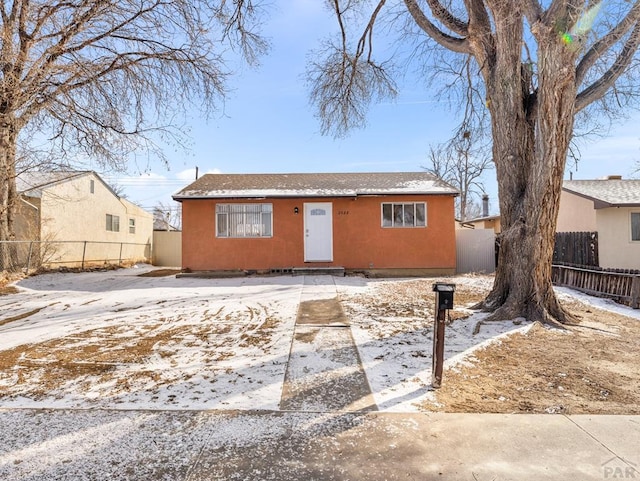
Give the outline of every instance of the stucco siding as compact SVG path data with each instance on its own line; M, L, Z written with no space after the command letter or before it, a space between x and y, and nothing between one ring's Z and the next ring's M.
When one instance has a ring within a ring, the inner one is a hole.
M216 238L215 221L216 200L183 200L183 267L193 270L265 270L277 268L315 266L319 267L338 266L352 269L455 269L456 262L455 251L454 196L431 195L425 196L414 195L410 196L382 196L338 198L268 199L259 201L273 204L273 236L265 238ZM332 202L333 262L305 263L304 258L304 202ZM385 228L381 226L381 206L382 202L427 202L427 227ZM223 201L223 203L254 203L251 201Z
M17 203L15 222L14 226L16 238L16 240L40 240L40 199L31 197L20 197Z
M41 211L42 233L43 238L70 241L106 241L142 243L150 242L152 231L152 216L130 202L118 197L93 175L87 175L48 187L42 194ZM119 231L115 232L106 230L106 214L119 216ZM129 234L129 218L136 219L135 233ZM93 193L89 190L93 179Z
M596 213L599 249L599 257L600 267L606 268L627 269L640 269L640 241L631 241L631 225L630 216L631 212L636 212L640 213L640 208L607 208L597 210Z
M22 197L19 208L17 224L20 238L24 240L38 240L43 242L40 248L42 261L56 265L80 265L83 259L94 262L134 261L149 260L151 256L150 247L153 231L153 215L132 203L119 197L94 173L86 173L41 187L38 197ZM118 230L107 230L107 214L114 216L119 220Z
M494 234L499 234L501 231L501 221L500 217L497 217L489 219L479 219L468 221L459 222L460 228L469 229L469 227L464 227L464 225L472 225L473 229L480 230L493 230Z
M593 201L563 190L561 196L556 231L559 232L592 232L597 230L596 217Z

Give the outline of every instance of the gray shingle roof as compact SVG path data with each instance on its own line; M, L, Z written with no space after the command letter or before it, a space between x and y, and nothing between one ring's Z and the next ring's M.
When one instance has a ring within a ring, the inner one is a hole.
M458 195L458 190L431 174L424 172L413 173L331 173L275 174L207 174L173 195L174 200L219 198L303 197L348 197L362 195L403 194L427 194Z
M573 193L594 201L594 208L620 207L627 206L627 207L640 206L640 180L613 179L611 180L572 180L563 182L563 190Z

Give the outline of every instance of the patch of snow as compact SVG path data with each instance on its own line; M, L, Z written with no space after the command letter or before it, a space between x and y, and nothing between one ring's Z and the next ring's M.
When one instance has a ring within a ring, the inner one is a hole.
M432 282L444 281L484 292L491 287L492 277L468 275L442 279L367 279L363 277L294 276L209 279L137 276L152 267L143 265L132 268L105 272L44 274L17 282L19 293L0 297L0 350L15 356L17 365L0 372L0 408L93 408L194 410L207 409L278 410L300 301L333 297L337 293L347 311L352 333L378 408L384 411L418 411L423 400L432 399L431 382L433 304L426 301ZM445 330L445 369L473 360L473 352L514 332L525 332L532 324L524 320L482 323L486 314L474 313L465 319L454 320ZM559 295L640 319L640 312L566 289L558 289ZM63 382L54 383L34 396L34 390L62 357L76 371ZM377 311L370 304L358 302L361 295L386 307ZM133 353L144 346L144 355L136 357ZM27 370L31 376L26 383L21 379ZM84 353L75 360L74 351Z
M415 298L407 300L405 296L415 296L417 292L425 293L433 282L453 282L481 290L489 289L492 281L486 276L458 276L460 277L423 281L416 287L416 280L370 280L362 279L358 282L341 283L339 290L344 303L351 308L349 314L353 334L377 405L380 410L396 412L416 412L426 400L433 401L434 397L431 386L433 337L433 305L419 302ZM525 321L519 326L512 321L493 322L482 324L477 334L473 334L479 323L487 317L487 313L475 313L465 319L455 320L445 328L445 368L450 368L468 359L477 348L484 346L503 335L507 335L516 331L524 331L532 324ZM359 307L357 297L363 295L380 300L388 311L387 304L394 304L397 311L402 311L404 301L422 307L410 316L379 316L369 309ZM391 294L390 284L406 283L408 291L402 297Z
M0 373L0 381L4 394L0 402L0 407L165 409L277 409L301 291L300 280L291 277L227 279L177 279L173 277L137 278L138 270L124 269L105 273L49 274L29 278L18 283L21 293L0 298L0 312L10 313L10 317L40 310L27 317L0 326L0 350L28 350L31 345L39 343L52 346L65 340L61 349L96 350L93 365L100 365L100 356L117 357L113 350L136 347L142 339L157 339L145 357L106 365L110 374L79 374L66 384L50 390L36 399L26 394L29 387L18 383L19 364L13 371Z
M561 299L570 299L577 300L586 305L589 305L604 310L640 320L640 309L633 309L630 307L617 303L610 299L596 297L565 287L555 287L554 289L557 295Z

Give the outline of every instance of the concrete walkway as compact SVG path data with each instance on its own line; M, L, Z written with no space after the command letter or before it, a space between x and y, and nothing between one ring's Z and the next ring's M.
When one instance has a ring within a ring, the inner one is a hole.
M292 344L284 381L280 410L287 411L322 412L369 411L377 410L357 348L352 336L349 323L341 307L333 277L313 277L307 276L303 287Z

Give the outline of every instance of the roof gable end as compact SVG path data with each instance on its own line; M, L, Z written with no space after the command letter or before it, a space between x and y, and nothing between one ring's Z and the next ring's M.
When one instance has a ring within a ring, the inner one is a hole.
M16 191L20 194L32 197L41 197L43 191L54 186L86 176L93 176L109 190L118 200L120 197L96 172L92 171L32 171L19 174L16 178Z

